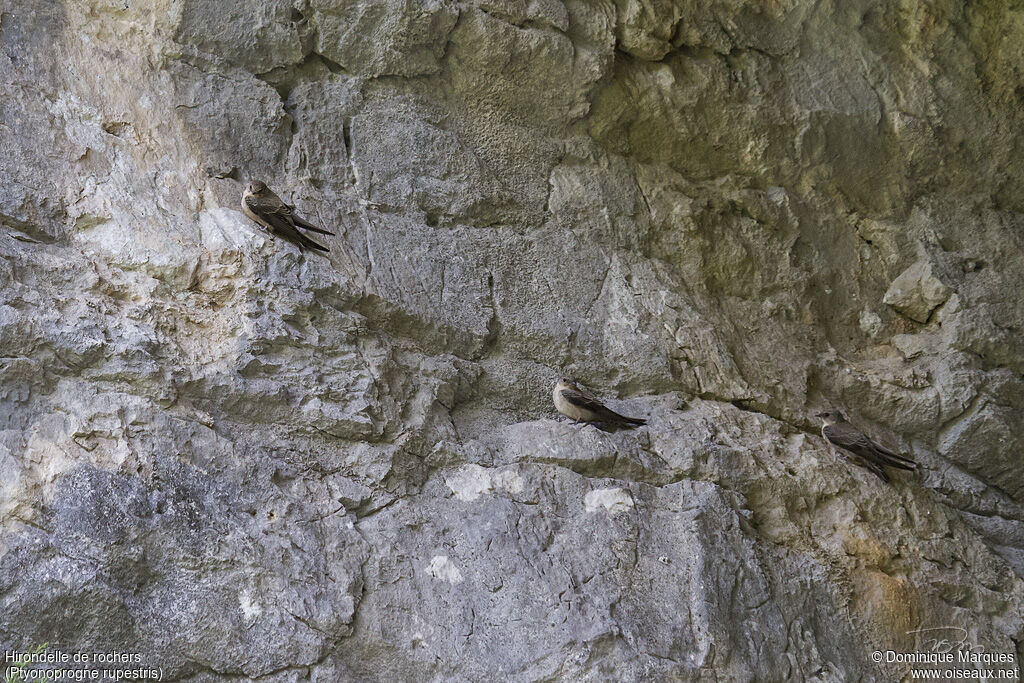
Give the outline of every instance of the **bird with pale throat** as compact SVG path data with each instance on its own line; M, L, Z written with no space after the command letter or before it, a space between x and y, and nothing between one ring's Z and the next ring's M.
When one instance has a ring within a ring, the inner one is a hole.
M890 482L890 477L884 468L888 467L905 470L915 470L917 465L914 461L883 446L872 439L848 422L843 414L837 411L827 411L815 415L823 421L822 436L832 446L855 456L853 459L861 464L885 482Z
M585 391L573 377L562 377L555 384L552 395L554 405L559 412L577 422L595 423L603 427L607 430L632 429L646 424L647 420L624 416L606 407L602 402Z
M313 250L324 253L329 252L328 248L307 236L302 230L333 236L334 233L314 225L304 219L295 212L295 207L284 202L263 181L253 180L247 186L242 196L242 208L245 215L268 230L274 235L295 244L301 250Z

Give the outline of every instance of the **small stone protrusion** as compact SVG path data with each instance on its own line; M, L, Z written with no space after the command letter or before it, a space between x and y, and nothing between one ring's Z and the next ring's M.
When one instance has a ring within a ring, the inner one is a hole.
M902 315L921 323L926 323L934 310L943 304L949 297L953 290L934 275L931 263L924 261L918 261L898 275L884 295L883 302L890 306Z

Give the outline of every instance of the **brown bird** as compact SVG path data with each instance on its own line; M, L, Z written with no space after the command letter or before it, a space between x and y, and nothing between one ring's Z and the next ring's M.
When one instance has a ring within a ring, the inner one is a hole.
M249 183L242 197L243 212L251 219L268 229L271 233L297 245L301 250L305 248L328 252L328 248L314 241L299 230L299 228L330 236L335 234L314 225L294 213L294 206L286 204L261 181L255 180Z
M611 410L598 400L581 389L573 378L563 377L556 382L552 395L554 404L557 410L575 421L594 422L599 423L610 429L630 429L647 424L645 420L623 416Z
M890 478L883 467L887 466L905 470L916 470L916 462L882 446L850 424L842 414L836 411L818 413L816 417L823 420L822 434L826 441L832 445L854 454L859 462L885 482L889 482Z

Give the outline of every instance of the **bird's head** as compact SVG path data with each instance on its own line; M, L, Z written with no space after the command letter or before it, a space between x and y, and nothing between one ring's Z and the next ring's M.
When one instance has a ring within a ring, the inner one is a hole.
M251 180L248 186L248 192L254 195L258 195L264 192L268 188L264 182L257 180Z
M557 384L566 386L571 387L575 387L577 383L575 378L571 376L563 376L558 379Z
M840 421L845 421L845 417L837 411L826 411L817 414L816 416L823 421L825 425L830 425Z

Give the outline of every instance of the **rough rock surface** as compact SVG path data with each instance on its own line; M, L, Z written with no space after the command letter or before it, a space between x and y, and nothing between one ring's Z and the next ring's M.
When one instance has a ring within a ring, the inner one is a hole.
M5 650L48 643L65 651L134 650L171 680L896 680L908 666L872 662L873 649L923 650L918 629L957 626L968 643L1021 658L1024 645L1024 303L1024 11L1017 3L835 1L320 0L6 0L0 10L0 641ZM875 437L917 458L923 470L887 486L829 452L809 415L837 406ZM237 202L246 178L261 178L316 222L336 229L329 258L300 254L244 219ZM650 426L613 435L554 419L549 386L568 371Z
M921 323L927 323L930 316L935 309L947 301L952 292L951 288L947 286L933 274L931 264L919 261L902 272L892 283L883 298L883 302L915 321Z

